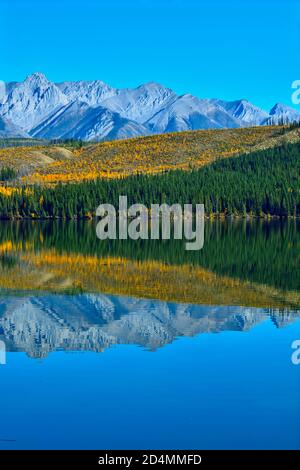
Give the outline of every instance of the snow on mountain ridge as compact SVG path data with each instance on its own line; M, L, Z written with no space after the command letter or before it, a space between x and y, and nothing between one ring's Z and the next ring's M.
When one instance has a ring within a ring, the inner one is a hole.
M38 72L29 76L22 82L0 83L0 116L5 124L2 125L2 137L6 132L10 135L14 125L17 134L22 133L37 137L52 138L74 138L99 141L110 138L122 138L148 134L212 128L229 128L271 124L300 120L300 114L294 109L278 102L269 113L255 106L245 99L230 101L215 99L200 99L190 94L178 96L173 90L155 82L146 83L134 88L116 89L100 80L80 81L68 81L60 83L53 83L42 73Z
M122 117L118 114L111 111L108 108L100 106L91 107L85 102L74 101L57 110L37 127L31 131L32 137L40 138L63 139L74 139L88 141L100 141L104 139L124 138L141 135L147 135L148 131L141 125L135 122Z
M248 100L243 99L227 102L223 100L214 100L222 107L233 117L241 122L245 125L258 125L262 124L269 115L267 112L251 104Z
M150 82L133 89L120 89L116 95L105 100L102 105L107 107L111 110L118 113L122 116L135 121L141 124L143 124L155 114L159 110L177 96L172 90L154 82Z
M36 73L29 76L22 82L15 84L12 88L5 101L0 107L0 115L5 118L10 120L16 125L28 132L56 108L68 102L67 97L51 82L41 73Z
M118 90L111 87L102 81L98 80L92 81L81 81L71 82L73 81L58 83L56 85L67 98L71 101L75 101L75 100L84 102L91 106L97 106L102 103L105 99L115 95Z
M264 124L277 124L282 123L286 124L294 122L300 122L300 113L296 110L282 103L276 103L275 105L270 111L268 118L265 120Z
M210 128L233 127L239 127L239 123L235 120L223 109L211 100L205 99L201 100L190 94L186 94L178 97L167 107L162 109L151 118L146 124L154 131L163 133L168 132L191 130L195 130L201 128L209 129Z

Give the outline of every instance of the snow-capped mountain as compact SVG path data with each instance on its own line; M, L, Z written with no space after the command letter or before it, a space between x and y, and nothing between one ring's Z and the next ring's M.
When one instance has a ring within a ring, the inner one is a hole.
M75 101L67 105L60 108L48 117L30 132L32 137L54 139L73 139L87 141L99 141L105 139L110 140L136 136L147 135L148 129L136 122L122 117L117 113L112 112L107 108L101 106L91 107L86 103Z
M175 99L167 106L162 109L147 121L146 125L154 132L160 132L158 133L190 130L229 127L240 127L239 122L227 113L222 107L210 100L201 100L189 94L175 98Z
M23 82L14 84L11 88L5 100L0 107L0 115L4 118L9 120L21 128L25 131L30 133L31 129L40 123L43 119L57 108L68 103L68 99L59 89L55 84L51 82L41 73L36 73L26 78Z
M79 139L87 141L96 141L125 138L159 133L201 129L230 128L300 121L300 113L294 109L279 103L267 112L255 106L246 100L227 101L216 99L201 99L189 94L179 96L172 90L154 82L147 83L132 89L120 89L114 88L99 80L53 83L41 73L35 73L21 82L0 83L0 137L18 137L22 136L41 137L48 139Z
M81 101L88 104L90 106L98 106L106 99L117 94L118 90L111 87L103 82L99 80L89 81L65 82L56 84L63 94L67 97L69 101Z
M89 81L67 82L57 84L57 87L67 96L70 101L82 101L92 107L96 107L100 105L109 109L119 114L127 119L133 120L139 123L144 123L173 98L176 98L176 94L172 90L153 82L145 84L133 89L120 89L113 88L103 82L99 81Z
M127 89L119 90L116 95L104 101L103 105L116 112L122 116L135 121L141 124L143 124L151 118L155 114L163 108L169 105L176 98L176 94L170 89L156 83L152 82L140 86L134 89Z
M277 103L270 111L270 115L267 119L268 123L277 124L281 122L284 123L299 121L300 116L298 112L294 109L286 105L281 103Z
M242 123L245 127L248 125L258 125L263 124L265 120L269 117L269 114L265 111L257 107L252 104L247 100L242 99L242 100L233 101L227 102L223 100L215 100L217 104L227 111L229 114L241 124Z

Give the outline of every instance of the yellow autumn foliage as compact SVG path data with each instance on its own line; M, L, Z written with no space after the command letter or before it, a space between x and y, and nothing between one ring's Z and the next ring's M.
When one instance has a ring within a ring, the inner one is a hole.
M28 184L52 184L84 181L101 177L109 179L125 177L129 175L141 173L154 174L175 169L187 170L209 164L217 159L226 158L249 152L274 146L280 144L284 141L294 142L300 140L300 129L295 129L283 135L279 126L262 126L237 129L219 129L192 131L174 133L91 144L86 145L78 149L63 148L58 146L5 148L0 150L0 166L12 166L21 172L20 182Z

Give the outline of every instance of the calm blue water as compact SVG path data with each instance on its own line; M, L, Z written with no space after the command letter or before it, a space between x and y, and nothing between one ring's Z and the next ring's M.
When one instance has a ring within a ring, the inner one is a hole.
M300 366L293 365L291 343L300 337L299 313L283 313L252 308L189 306L111 296L49 296L44 297L4 297L0 303L0 338L7 343L7 364L0 366L1 406L0 449L7 449L154 449L248 449L300 449ZM82 311L79 319L75 309ZM74 315L70 310L70 305L74 306Z
M206 222L204 248L198 252L186 252L179 241L121 241L101 242L96 238L94 223L24 222L0 223L0 363L3 358L3 344L6 350L6 365L0 365L1 416L0 421L0 449L300 449L300 366L292 363L292 343L300 338L300 223L293 221ZM170 301L143 299L153 297Z

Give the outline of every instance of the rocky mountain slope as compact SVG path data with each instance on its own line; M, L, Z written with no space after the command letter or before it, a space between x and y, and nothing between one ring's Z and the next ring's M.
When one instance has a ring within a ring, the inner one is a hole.
M190 130L220 128L234 128L300 121L300 114L294 109L278 102L268 113L243 99L230 102L217 99L200 99L189 94L179 96L172 90L154 82L147 83L133 89L116 89L99 80L56 83L51 82L41 73L35 73L21 82L1 83L0 92L0 137L17 137L29 135L36 138L57 139L77 139L87 141L95 141L119 139L152 134Z

